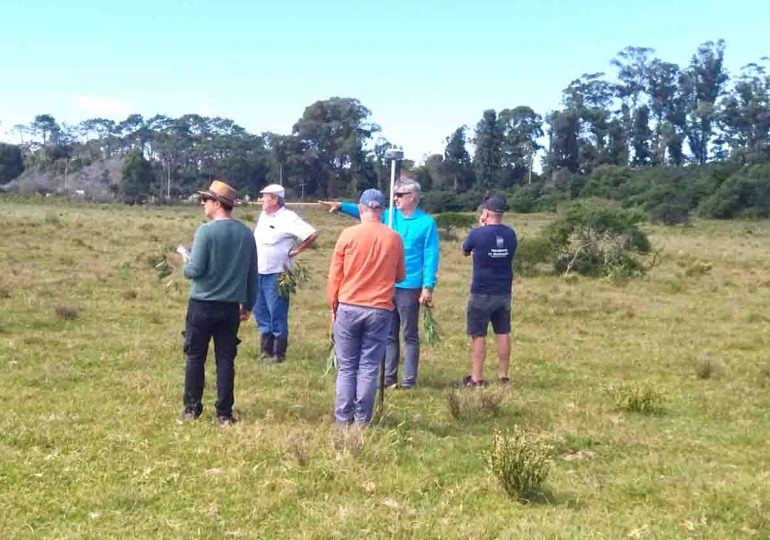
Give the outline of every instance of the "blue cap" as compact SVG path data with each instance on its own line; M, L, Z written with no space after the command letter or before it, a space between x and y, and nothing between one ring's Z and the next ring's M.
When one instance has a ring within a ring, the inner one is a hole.
M364 191L360 198L359 203L360 204L366 207L374 209L384 208L386 205L386 199L384 195L379 190L371 188Z

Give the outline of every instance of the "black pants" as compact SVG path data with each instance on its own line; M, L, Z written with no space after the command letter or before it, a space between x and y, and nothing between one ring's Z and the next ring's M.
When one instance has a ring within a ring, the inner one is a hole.
M185 409L200 414L202 410L202 398L205 376L205 365L209 342L213 336L215 350L217 381L217 391L216 412L218 416L232 417L234 382L234 364L238 341L237 334L240 322L239 313L239 304L230 302L202 301L191 299L188 305L184 345L186 360L185 384L183 401Z

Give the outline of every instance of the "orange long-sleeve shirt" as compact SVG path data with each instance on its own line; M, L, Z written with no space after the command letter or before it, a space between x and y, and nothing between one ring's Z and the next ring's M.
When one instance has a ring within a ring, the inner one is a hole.
M395 283L405 278L404 248L400 235L381 223L365 222L345 229L340 235L333 251L327 286L327 299L332 308L341 303L392 310L394 306L392 300Z

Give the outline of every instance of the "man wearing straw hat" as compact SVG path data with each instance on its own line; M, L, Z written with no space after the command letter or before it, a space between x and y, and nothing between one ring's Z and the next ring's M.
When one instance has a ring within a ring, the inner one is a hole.
M185 260L183 274L192 280L187 313L184 346L186 357L183 420L196 420L201 414L206 360L209 342L213 337L216 359L217 391L216 413L219 424L225 426L233 424L234 363L238 341L237 334L241 320L247 320L256 299L257 267L256 248L251 231L242 223L232 218L232 212L238 193L224 181L214 180L206 192L198 192L207 222L197 228L194 238L191 253L179 248Z

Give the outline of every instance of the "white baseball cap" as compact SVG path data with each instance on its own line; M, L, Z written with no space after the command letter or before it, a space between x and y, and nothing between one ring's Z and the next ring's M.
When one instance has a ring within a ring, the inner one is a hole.
M262 194L270 194L275 195L281 198L285 198L285 190L282 185L276 184L270 184L263 188L260 192Z

